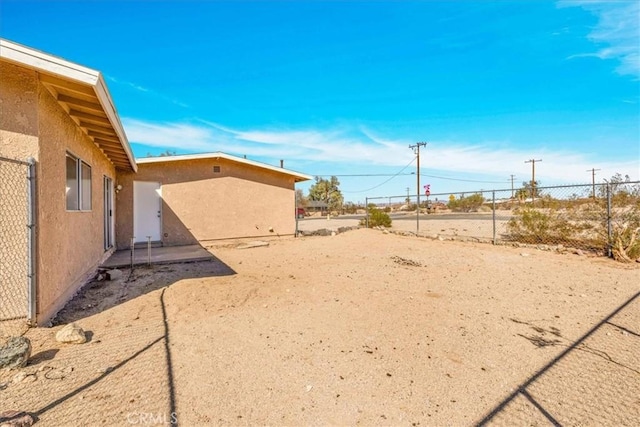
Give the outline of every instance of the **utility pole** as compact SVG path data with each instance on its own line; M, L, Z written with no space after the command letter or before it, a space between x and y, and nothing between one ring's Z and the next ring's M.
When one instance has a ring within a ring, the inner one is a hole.
M420 147L426 147L427 143L425 142L418 142L414 145L410 145L409 148L413 149L416 155L417 159L417 205L416 216L417 220L416 227L416 236L418 236L419 228L420 199Z
M596 196L595 187L595 173L596 171L600 171L602 169L597 169L593 168L589 170L586 171L592 173L592 196L595 201Z
M511 185L512 194L511 196L512 200L514 197L514 181L516 177L516 176L512 174L510 175Z
M541 163L542 159L531 159L523 163L532 163L532 176L531 187L532 205L535 199L535 193L536 193L535 189L536 185L535 178L535 163L540 161Z

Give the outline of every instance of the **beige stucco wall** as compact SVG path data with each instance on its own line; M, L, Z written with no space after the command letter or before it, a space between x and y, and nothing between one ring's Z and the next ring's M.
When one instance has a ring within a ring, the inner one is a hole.
M104 218L103 177L108 176L115 181L115 167L66 113L44 86L39 85L38 97L40 153L37 171L38 183L38 274L37 317L39 324L47 320L59 310L95 270L107 254L104 249L103 226ZM67 151L91 165L92 187L92 211L67 211L65 194L66 184L66 155Z
M40 325L47 321L58 311L86 280L105 256L103 237L103 176L108 176L115 180L115 168L104 155L73 121L56 101L48 90L39 84L37 72L0 61L0 156L24 160L30 157L36 158L37 204L36 252L37 256L36 274L37 286L36 294L37 308L36 319ZM67 212L65 195L66 183L66 154L67 150L89 164L92 171L92 210L88 212ZM7 223L4 210L1 214L4 219L1 223ZM9 231L2 229L4 239Z
M27 167L23 164L0 160L0 319L21 318L27 316L28 264L28 220ZM0 157L26 161L29 157L38 158L37 76L34 72L0 61ZM10 335L21 332L20 326L15 331L10 329L6 321L0 324L0 337L5 333Z
M161 182L162 204L162 239L164 245L178 245L223 239L291 235L295 233L294 178L288 175L223 159L200 159L144 164L138 164L138 173L118 173L117 183L123 187L116 197L116 205L118 216L116 227L116 237L120 248L127 248L133 233L133 180ZM214 173L213 165L220 166L220 173Z
M38 88L37 75L35 71L29 70L4 62L0 60L0 156L22 160L32 157L37 159L38 155Z

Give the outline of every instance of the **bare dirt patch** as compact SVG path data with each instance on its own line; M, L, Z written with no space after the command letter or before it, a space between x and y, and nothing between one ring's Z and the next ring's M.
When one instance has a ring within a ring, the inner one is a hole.
M151 416L171 423L173 412L181 425L346 425L468 425L481 420L515 390L609 314L640 291L640 270L604 259L478 244L421 239L362 229L330 237L289 238L271 241L269 246L241 250L231 245L210 248L217 261L159 266L126 272L121 280L89 285L60 316L60 322L76 321L92 334L89 344L61 345L53 339L56 329L38 328L28 331L34 347L31 363L23 369L30 381L10 382L15 372L0 372L0 383L9 383L0 393L3 408L35 412L42 425L122 425ZM635 425L640 424L640 336L640 302L638 298L577 348L547 370L527 389L534 400L562 424ZM549 420L523 394L502 407L493 421L503 425L532 424Z

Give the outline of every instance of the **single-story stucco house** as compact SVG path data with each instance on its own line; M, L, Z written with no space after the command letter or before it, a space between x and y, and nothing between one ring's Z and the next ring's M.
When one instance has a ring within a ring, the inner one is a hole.
M147 235L153 241L161 242L165 245L184 245L240 237L259 237L294 234L295 228L295 183L312 177L281 168L221 153L142 158L137 160L138 172L124 171L118 174L118 184L121 188L116 195L116 210L118 214L116 225L116 238L119 248L129 247L131 237L137 242L147 242Z
M310 179L309 175L221 153L135 159L103 77L99 72L16 43L0 39L0 233L0 320L23 317L32 324L46 324L94 273L116 248L128 248L133 237L136 242L151 240L163 245L193 244L200 241L274 235L291 235L295 233L295 183Z

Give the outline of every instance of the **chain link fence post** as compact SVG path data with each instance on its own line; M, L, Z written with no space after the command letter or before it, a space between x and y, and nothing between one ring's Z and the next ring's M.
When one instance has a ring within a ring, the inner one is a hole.
M28 182L27 199L28 197L28 222L27 226L29 230L28 237L28 274L29 280L28 303L28 312L27 321L31 326L35 326L36 322L37 305L36 298L37 274L36 264L37 250L36 229L37 225L36 216L36 162L34 158L30 157L27 162L28 166L27 176Z
M365 197L365 205L366 219L365 224L366 222L366 227L368 230L369 226L369 214L368 199L369 198Z
M608 257L613 257L612 248L612 242L613 238L612 233L612 223L611 206L612 202L611 187L609 183L607 183L605 189L606 187L606 212L607 218L606 222L607 226L607 245L606 249Z
M496 246L496 204L495 191L496 190L492 191L492 244Z

